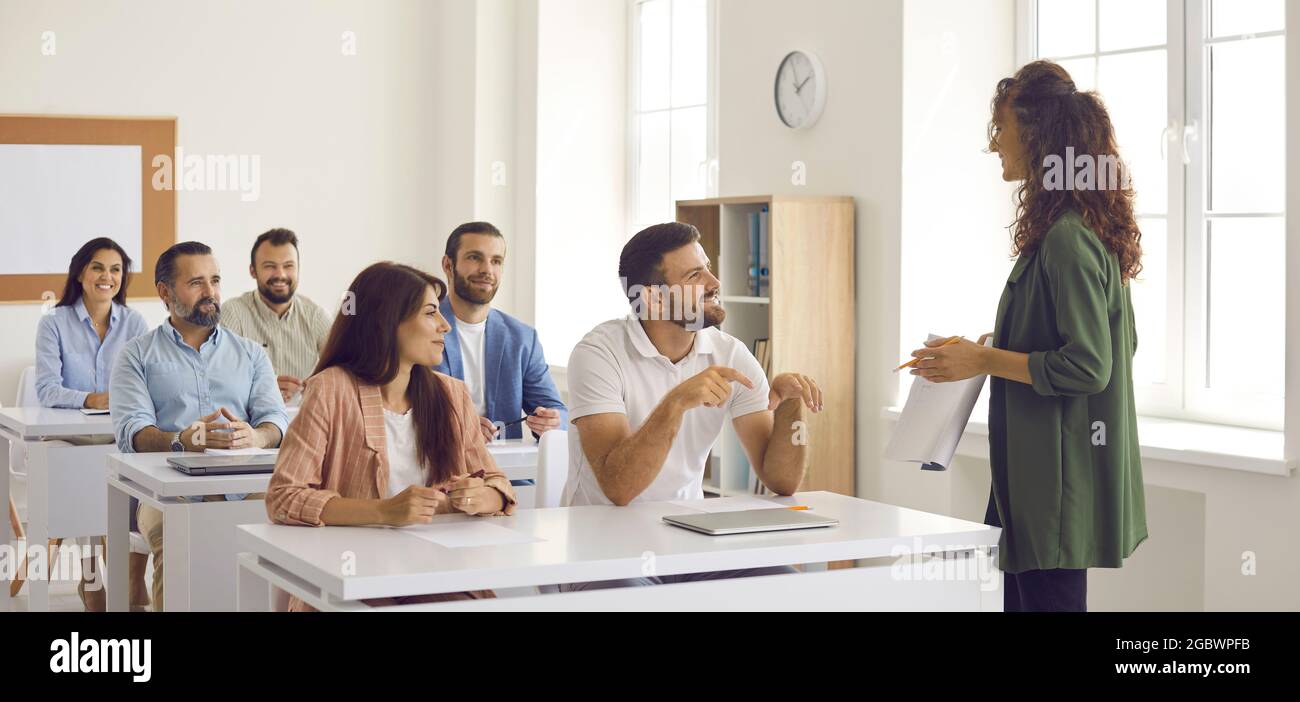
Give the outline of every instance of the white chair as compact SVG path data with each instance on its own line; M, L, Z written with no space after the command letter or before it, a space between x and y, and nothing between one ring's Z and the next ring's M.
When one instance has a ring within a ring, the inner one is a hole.
M18 467L26 467L26 445L20 441L14 441L9 444L9 457L8 468L11 478L11 492L21 492L25 504L25 489L20 491L15 482L25 483L28 474ZM35 366L28 366L21 371L15 397L14 407L40 407L35 386ZM25 531L22 527L17 505L11 494L6 496L8 505L8 517L11 523L12 534L14 539L26 539ZM16 596L25 580L15 579L10 584L10 597ZM26 572L26 556L18 566L20 572ZM51 545L56 542L52 538Z
M16 504L11 494L6 496L7 500L8 518L10 522L11 538L17 540L25 539L25 534L17 508ZM15 470L16 461L21 459L23 455L21 444L14 442L9 449L10 453L8 469L11 475L15 477L21 476L25 477L26 474ZM10 597L16 596L18 590L11 584ZM26 570L20 568L16 573L23 574ZM16 577L15 583L21 583ZM4 406L0 401L0 409Z
M30 366L23 369L20 375L16 393L14 407L40 407L35 387L35 366ZM26 481L27 473L18 467L26 467L26 447L21 441L10 442L9 451L9 470L12 480Z
M539 442L536 487L536 508L559 507L563 488L568 475L568 431L552 430L544 433Z
M15 405L19 407L40 407L41 405L36 389L36 369L33 365L23 369L20 376L17 395Z

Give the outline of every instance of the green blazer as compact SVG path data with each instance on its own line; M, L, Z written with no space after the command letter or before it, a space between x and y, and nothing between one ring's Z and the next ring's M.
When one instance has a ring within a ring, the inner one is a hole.
M1129 286L1122 285L1117 258L1085 224L1078 213L1070 210L1054 223L1034 253L1018 257L1001 297L996 317L994 347L1028 354L1032 385L992 378L989 421L992 488L986 523L1003 526L1000 542L1000 567L1009 574L1038 569L1118 567L1147 536L1144 498L1132 376L1132 360L1137 344Z

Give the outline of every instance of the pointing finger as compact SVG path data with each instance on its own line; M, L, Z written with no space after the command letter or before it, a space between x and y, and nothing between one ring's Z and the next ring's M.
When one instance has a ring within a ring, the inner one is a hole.
M715 370L720 376L728 380L737 382L749 389L753 389L755 387L753 383L748 377L736 370L728 367L720 367Z

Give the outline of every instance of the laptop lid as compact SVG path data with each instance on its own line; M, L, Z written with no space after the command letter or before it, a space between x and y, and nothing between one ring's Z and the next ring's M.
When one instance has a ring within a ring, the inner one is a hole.
M168 457L166 463L181 472L192 475L256 474L273 472L278 455L269 453L256 455L194 456Z
M711 535L737 534L828 527L838 525L838 520L804 511L776 508L713 513L698 513L664 516L663 520L672 525Z

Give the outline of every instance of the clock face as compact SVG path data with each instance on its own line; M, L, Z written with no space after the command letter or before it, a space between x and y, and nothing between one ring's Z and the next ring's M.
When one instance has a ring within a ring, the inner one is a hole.
M824 106L826 91L824 72L819 61L815 55L801 51L793 51L785 57L778 68L774 88L774 95L778 116L787 127L798 129L810 128L820 116Z

